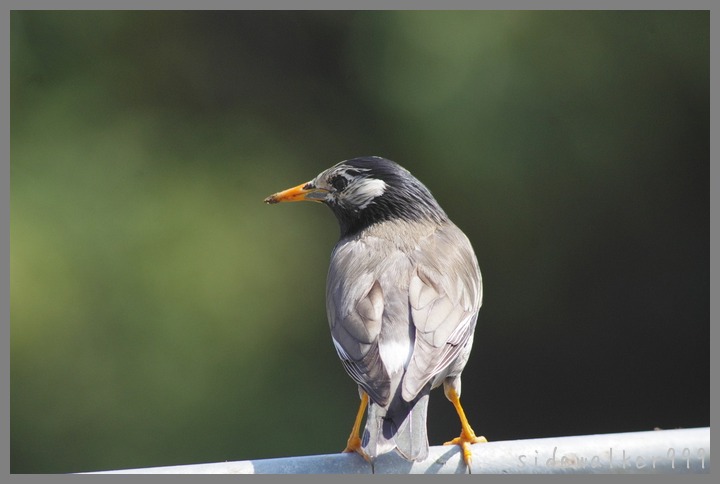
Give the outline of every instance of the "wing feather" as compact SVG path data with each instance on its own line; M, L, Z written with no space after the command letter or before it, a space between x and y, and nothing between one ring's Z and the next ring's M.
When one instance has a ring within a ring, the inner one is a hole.
M472 338L482 297L481 278L475 255L468 240L456 226L447 226L419 248L415 272L411 277L408 287L411 317L416 327L416 335L414 349L404 377L402 392L404 400L411 400L429 381L438 384L436 377L450 371L461 371L465 361L459 363L460 368L454 368Z
M333 343L346 371L369 396L373 401L385 405L390 397L390 378L381 360L379 348L379 339L385 303L382 288L373 271L359 269L357 263L359 259L352 256L359 241L346 244L339 245L333 253L328 277L327 294L327 309Z

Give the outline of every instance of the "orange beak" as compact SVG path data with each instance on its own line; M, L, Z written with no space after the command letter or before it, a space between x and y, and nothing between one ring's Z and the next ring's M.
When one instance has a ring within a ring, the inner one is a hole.
M297 186L274 194L268 197L264 201L265 203L272 204L283 202L312 201L321 202L325 199L328 192L327 190L315 187L311 182L308 182Z

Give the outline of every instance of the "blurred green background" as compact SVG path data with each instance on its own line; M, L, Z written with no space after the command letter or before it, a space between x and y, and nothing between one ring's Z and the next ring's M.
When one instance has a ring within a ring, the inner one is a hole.
M265 206L264 196L308 180L337 161L361 155L382 155L403 164L428 185L450 216L471 238L483 270L485 293L472 357L463 377L463 401L473 427L490 440L512 439L709 425L709 12L351 12L82 12L12 11L11 22L11 472L16 473L70 472L333 453L343 449L358 404L356 387L342 369L328 334L324 305L325 273L338 230L330 210L316 205ZM430 444L438 444L459 434L459 423L452 407L438 390L430 401Z

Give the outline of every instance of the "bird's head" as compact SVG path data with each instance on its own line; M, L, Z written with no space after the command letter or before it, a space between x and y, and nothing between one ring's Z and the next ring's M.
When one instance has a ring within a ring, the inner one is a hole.
M409 172L396 163L381 157L373 156L356 158L343 161L324 171L308 182L272 195L264 200L270 204L295 201L314 201L324 203L332 209L340 224L341 236L351 235L377 222L395 219L410 221L430 220L439 223L447 220L446 215L426 187Z

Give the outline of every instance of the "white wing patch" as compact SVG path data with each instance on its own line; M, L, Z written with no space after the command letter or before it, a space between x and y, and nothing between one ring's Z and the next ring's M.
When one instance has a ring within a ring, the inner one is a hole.
M332 337L332 341L336 350L337 354L339 355L341 359L346 360L350 360L350 358L348 355L342 347L337 341L334 337Z
M412 354L412 345L407 341L395 341L382 344L379 347L380 356L384 364L388 374L392 375L393 374L404 369L407 365Z

